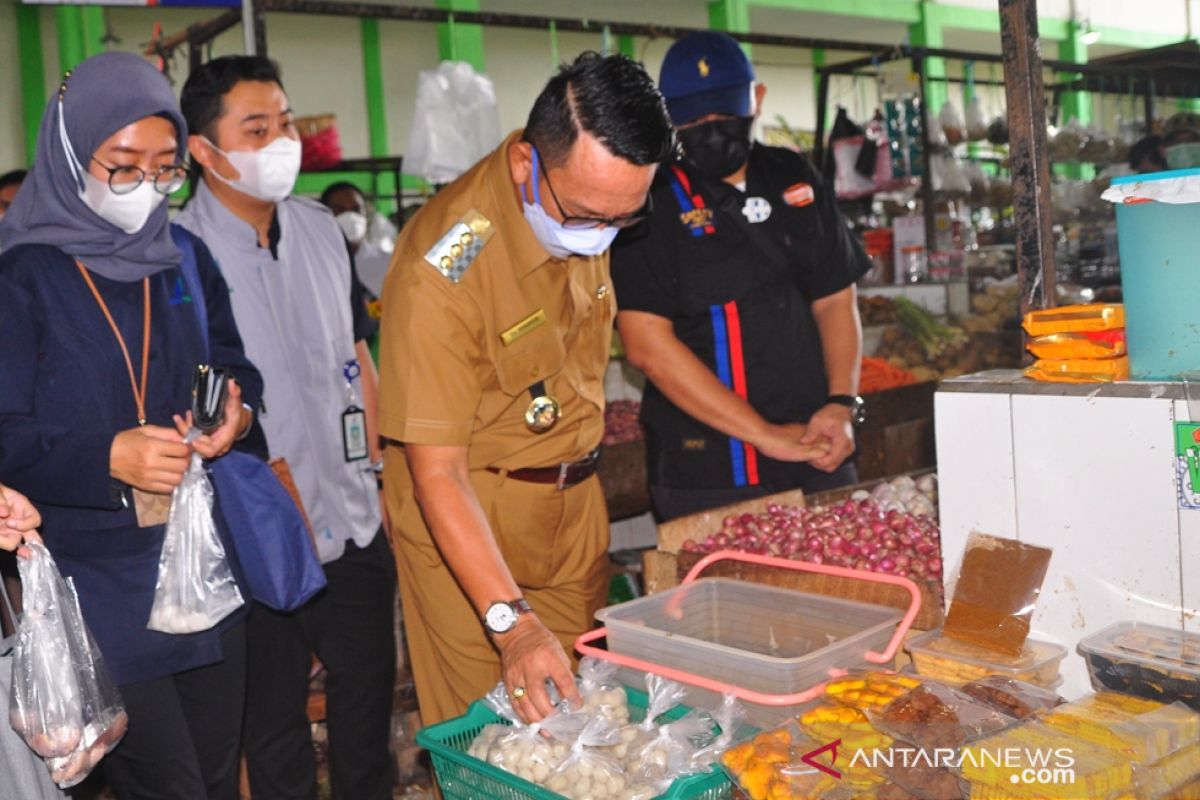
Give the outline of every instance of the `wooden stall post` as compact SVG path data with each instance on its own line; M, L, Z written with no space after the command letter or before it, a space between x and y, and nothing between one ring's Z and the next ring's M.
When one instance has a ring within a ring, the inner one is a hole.
M1053 248L1043 66L1039 43L1036 0L999 0L1002 45L1013 191L1014 218L1017 238L1016 253L1020 292L1021 313L1056 306L1056 278Z

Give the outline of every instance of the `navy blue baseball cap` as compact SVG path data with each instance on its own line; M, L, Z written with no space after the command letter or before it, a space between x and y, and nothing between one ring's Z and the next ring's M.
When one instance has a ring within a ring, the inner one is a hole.
M750 86L756 78L751 63L735 39L725 33L705 31L691 33L675 42L667 52L661 68L659 85L672 120L677 125L682 125L706 115L715 113L746 117L753 114Z

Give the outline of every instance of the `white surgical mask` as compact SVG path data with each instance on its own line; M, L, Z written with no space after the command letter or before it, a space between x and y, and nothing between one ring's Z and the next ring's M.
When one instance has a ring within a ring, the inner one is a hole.
M235 179L226 178L213 169L208 172L223 182L244 193L267 202L280 202L291 193L299 173L301 160L301 143L286 136L281 136L262 149L249 151L236 150L227 152L222 150L206 138L212 148L222 154L241 176Z
M84 173L85 186L80 195L85 204L99 216L128 234L134 234L142 229L155 209L165 200L166 196L154 189L153 182L148 178L127 194L117 194L112 191L107 181L98 179L89 173Z
M1164 153L1168 167L1173 170L1200 167L1200 142L1184 142L1165 148Z
M353 245L360 245L366 237L368 226L368 221L365 215L356 211L345 211L335 217L338 224L348 241Z
M101 180L90 174L79 160L66 132L61 98L58 107L58 131L61 145L67 158L69 165L77 180L82 179L82 185L78 190L79 197L94 213L127 234L133 234L143 229L153 211L167 198L153 188L153 180L148 177L132 191L126 194L117 194L112 191L107 181Z
M533 190L533 202L529 203L524 185L521 186L525 217L543 248L553 257L565 259L573 254L587 256L599 255L607 251L619 232L617 228L610 226L583 229L565 228L562 223L550 217L541 204L538 180L539 157L537 149L533 148L532 182Z

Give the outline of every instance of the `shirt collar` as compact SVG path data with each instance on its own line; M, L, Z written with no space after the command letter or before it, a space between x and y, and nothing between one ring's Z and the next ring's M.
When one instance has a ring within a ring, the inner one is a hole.
M190 203L195 205L198 215L213 222L214 230L220 230L223 238L243 250L260 250L258 234L254 227L235 214L216 197L205 180L200 180L195 194ZM280 204L276 204L271 224L268 233L268 242L271 256L278 261L278 248L281 237Z
M514 182L508 160L508 151L510 146L521 139L524 129L518 129L507 136L497 150L493 152L485 169L484 180L492 195L498 218L494 221L497 230L505 242L517 273L523 277L550 261L551 257L538 240L524 215L524 209Z

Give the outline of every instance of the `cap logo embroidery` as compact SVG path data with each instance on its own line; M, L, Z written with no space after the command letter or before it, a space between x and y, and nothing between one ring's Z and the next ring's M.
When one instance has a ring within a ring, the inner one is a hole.
M710 72L710 68L707 62L707 57L702 57L697 64L698 74L703 78L707 78Z

